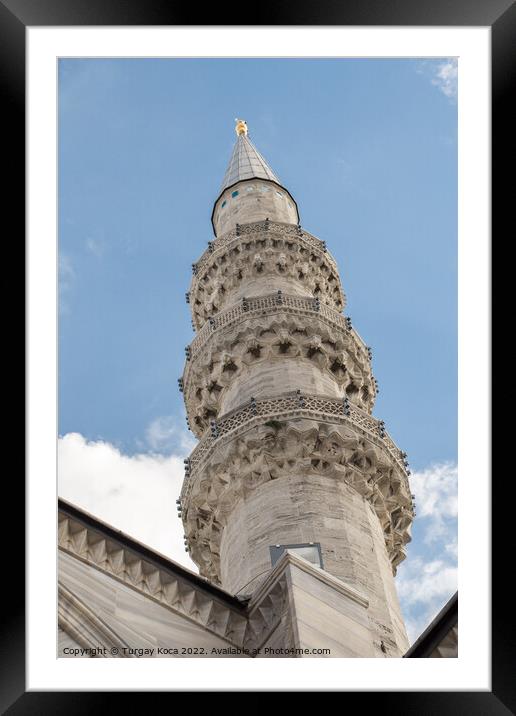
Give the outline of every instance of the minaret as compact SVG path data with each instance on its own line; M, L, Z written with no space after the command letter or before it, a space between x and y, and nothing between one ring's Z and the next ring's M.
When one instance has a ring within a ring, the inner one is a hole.
M394 445L382 422L371 415L378 388L371 371L371 352L342 312L346 303L337 267L324 242L301 228L297 203L251 142L245 121L236 120L237 140L211 217L215 238L193 268L193 276L188 298L197 335L186 349L185 371L179 382L184 394L189 426L200 441L185 464L186 474L179 507L185 530L185 542L202 575L236 595L252 595L284 549L291 549L365 595L369 601L368 616L377 656L401 656L409 646L394 583L397 565L403 560L414 514L405 455Z

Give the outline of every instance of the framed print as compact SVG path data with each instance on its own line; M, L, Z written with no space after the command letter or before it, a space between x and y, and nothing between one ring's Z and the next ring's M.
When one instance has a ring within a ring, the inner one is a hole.
M490 476L490 223L508 204L508 185L496 179L512 136L507 103L514 71L514 3L437 7L425 2L351 8L262 6L259 20L215 17L210 8L200 24L191 24L189 11L152 3L42 3L1 0L2 64L11 147L9 202L26 221L28 278L26 568L22 540L11 541L9 562L18 584L26 573L26 613L20 612L20 588L13 606L6 609L4 711L90 709L98 707L96 691L348 691L393 701L402 712L504 713L515 708L508 613L499 580L503 572L490 532L501 488Z

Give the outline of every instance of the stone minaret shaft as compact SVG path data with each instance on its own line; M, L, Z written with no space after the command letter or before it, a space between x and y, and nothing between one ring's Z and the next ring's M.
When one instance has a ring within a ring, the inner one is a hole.
M369 600L368 614L378 656L400 656L409 646L394 584L395 567L403 560L414 514L404 453L400 453L380 422L371 415L378 387L371 371L371 353L342 312L345 304L337 266L324 243L300 227L297 204L247 137L247 125L239 119L236 144L212 216L215 237L194 267L188 299L197 336L186 349L186 365L181 382L190 428L200 441L185 464L186 472L180 506L189 551L201 574L233 593L251 594L271 568L271 546L319 544L323 569L363 592Z

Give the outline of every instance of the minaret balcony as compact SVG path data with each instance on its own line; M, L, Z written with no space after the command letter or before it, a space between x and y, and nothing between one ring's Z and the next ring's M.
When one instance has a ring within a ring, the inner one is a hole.
M351 324L350 320L332 307L320 302L319 299L307 296L290 295L276 292L252 297L245 297L238 302L210 317L199 331L190 344L190 355L192 360L201 352L209 341L220 329L232 327L255 316L266 316L280 313L296 316L306 316L311 317L316 315L327 325L340 331L346 331L356 346L356 352L366 354L368 349L366 343Z
M247 299L239 305L239 310L230 309L212 321L211 332L203 331L187 349L187 359L181 382L190 428L200 438L209 424L209 420L229 411L246 399L301 389L305 392L316 392L341 399L347 396L352 403L371 413L378 388L371 370L370 352L343 316L327 307L322 308L313 298L274 295Z
M214 421L189 458L181 496L183 522L193 557L207 578L217 581L221 579L221 542L224 531L232 522L233 511L253 494L270 483L299 481L306 486L317 485L319 480L341 482L368 503L378 520L378 528L383 535L391 570L395 575L397 566L405 557L405 545L409 542L414 510L404 455L387 433L383 423L346 401L296 392L261 400L252 400L227 414L219 421ZM308 512L305 516L308 524L312 518Z
M272 289L288 294L318 298L320 303L341 312L345 305L345 298L335 261L327 251L323 242L294 225L266 221L244 225L214 241L193 267L193 276L188 298L192 311L193 325L199 331L207 321L247 295L269 294Z
M209 460L212 453L220 443L229 441L250 430L253 426L305 418L349 425L390 454L394 465L401 476L408 495L410 495L405 453L399 449L385 429L384 422L376 418L344 399L329 398L318 395L307 395L295 392L269 398L250 401L229 412L216 422L216 430L210 427L191 453L188 463L189 473L182 487L181 500L183 504L187 500L196 477Z

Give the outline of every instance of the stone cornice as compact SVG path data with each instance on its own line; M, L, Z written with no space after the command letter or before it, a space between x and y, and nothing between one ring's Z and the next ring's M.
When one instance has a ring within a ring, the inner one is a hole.
M71 505L60 500L58 540L59 550L76 558L167 608L198 624L208 631L224 639L234 646L251 648L276 626L276 611L272 607L277 595L271 594L269 608L249 619L245 604L194 574L188 579L187 570L169 560L169 568L163 566L164 558L156 552L153 560L151 550L142 545L145 556L139 555L138 543L122 534ZM99 620L68 590L61 585L60 596L60 619L65 630L83 646L112 645L119 647L116 636ZM78 639L77 628L79 624L88 623L96 639Z

